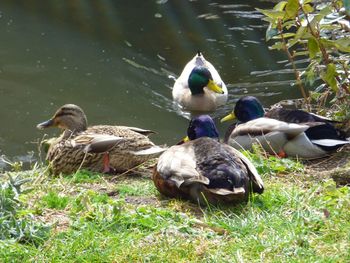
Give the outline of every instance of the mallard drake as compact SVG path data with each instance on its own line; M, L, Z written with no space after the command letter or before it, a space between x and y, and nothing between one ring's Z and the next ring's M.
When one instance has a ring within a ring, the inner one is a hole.
M265 112L264 116L270 118L275 119L286 122L293 123L308 123L313 122L328 123L332 125L336 124L340 122L312 113L297 109L288 109L281 107L275 107L271 109L270 109L266 112Z
M152 131L133 127L102 125L87 127L87 119L85 114L79 106L72 104L66 104L59 108L51 119L37 125L38 130L50 127L57 127L63 129L63 134L51 144L48 150L46 159L50 162L53 173L57 174L61 173L68 174L76 172L80 167L91 171L102 172L121 172L126 171L142 163L151 158L159 156L165 149L155 145L146 135L153 133Z
M210 203L212 204L225 203L235 204L241 202L247 201L250 192L262 193L264 189L262 180L252 163L240 152L228 145L218 142L218 132L212 119L207 115L202 115L192 119L187 132L188 138L183 144L172 146L160 156L153 174L153 180L158 191L164 195L173 198L182 198L203 204Z
M350 142L344 138L338 130L331 124L331 120L299 110L294 111L279 109L266 114L261 104L258 99L252 96L246 96L239 99L236 104L233 112L226 116L220 121L225 121L237 118L239 122L235 125L230 127L226 134L224 142L236 148L242 148L250 150L254 142L258 142L266 151L272 154L277 154L281 156L290 156L311 159L326 156L329 152L333 151ZM272 118L282 118L278 120Z
M186 110L193 111L213 111L226 103L228 96L227 89L219 74L212 64L206 60L200 52L191 60L187 64L180 75L176 80L172 92L173 99Z

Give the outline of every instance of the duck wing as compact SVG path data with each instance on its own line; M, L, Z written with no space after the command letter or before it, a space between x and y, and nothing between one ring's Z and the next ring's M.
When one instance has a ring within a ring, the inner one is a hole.
M267 117L290 123L300 123L313 122L334 123L340 123L340 122L332 120L328 118L312 113L307 112L302 110L295 110L280 108L274 108L265 113L265 117Z
M306 131L305 132L309 139L312 140L328 139L339 140L345 141L346 139L343 133L336 128L332 125L328 123L317 123L321 125L310 125L310 128Z
M162 147L154 145L149 148L143 150L131 152L135 155L156 155L160 154L168 149L166 147Z
M151 134L154 134L155 132L148 130L135 127L124 126L104 125L96 125L88 127L86 133L105 134L119 136L124 137L129 136L138 137L143 136L141 135L147 136Z
M84 146L84 152L101 153L106 152L111 150L119 144L126 141L124 138L116 136L100 134L86 134L82 135L79 135L72 139L72 145L73 147L80 146Z
M180 145L176 145L171 147L160 156L158 162L157 167L157 171L165 180L169 180L174 181L177 187L180 188L181 185L188 185L197 182L205 185L209 185L209 179L203 176L197 171L196 166L196 162L194 156L194 152L192 146L192 142L190 142Z
M303 132L307 130L311 126L304 124L289 123L269 118L261 117L263 118L258 118L245 123L239 124L232 132L231 136L246 135L256 136L273 132L282 132L288 135L288 137L294 137Z
M144 129L136 127L124 126L117 126L124 129L128 129L130 130L146 136L149 136L151 134L155 134L157 133L151 130Z
M227 151L231 152L231 154L238 157L243 163L246 166L249 173L250 179L252 181L253 185L253 192L256 192L261 194L264 190L264 184L261 178L261 177L255 167L248 158L239 151L228 145L224 145Z

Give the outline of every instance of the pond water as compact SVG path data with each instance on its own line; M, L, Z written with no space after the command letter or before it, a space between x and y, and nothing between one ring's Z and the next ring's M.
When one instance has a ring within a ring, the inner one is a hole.
M79 105L85 110L90 124L115 124L135 126L158 131L152 138L156 143L171 145L185 135L188 122L186 115L178 111L172 102L171 91L174 80L168 76L178 76L187 62L200 50L209 61L216 67L229 90L229 103L212 114L217 120L231 110L236 100L244 94L257 95L266 106L283 99L299 97L298 89L289 87L293 76L284 66L285 54L269 50L264 40L266 25L255 8L269 8L273 3L257 1L202 0L198 1L151 0L145 1L134 0L122 1L41 1L37 0L25 1L1 0L0 5L0 120L0 155L6 155L10 160L27 162L37 158L38 141L43 137L44 132L36 129L36 124L49 118L62 104L71 103ZM59 135L59 130L44 131L50 135ZM223 133L227 125L220 125L219 130Z

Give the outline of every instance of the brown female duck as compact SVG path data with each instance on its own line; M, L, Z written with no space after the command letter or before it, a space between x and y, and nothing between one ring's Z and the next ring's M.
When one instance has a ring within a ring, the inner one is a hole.
M50 127L57 127L63 129L63 134L51 144L48 151L46 159L50 162L53 174L57 174L61 173L68 174L73 173L82 168L92 171L101 172L121 172L126 171L142 163L151 158L157 157L164 149L151 142L147 136L151 131L138 128L122 126L100 125L88 127L86 115L79 106L72 104L66 104L59 108L51 119L37 125L38 130Z

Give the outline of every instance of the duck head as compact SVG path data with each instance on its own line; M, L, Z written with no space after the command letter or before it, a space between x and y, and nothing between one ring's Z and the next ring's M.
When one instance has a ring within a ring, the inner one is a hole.
M241 122L247 122L251 120L259 118L264 116L265 112L262 105L258 99L256 97L252 96L247 96L240 98L237 102L234 108L233 112L221 119L221 123L222 122L230 120L237 119Z
M192 95L204 94L204 87L206 87L216 93L222 94L224 93L221 87L216 84L215 83L211 74L208 68L204 66L195 66L192 70L189 76L188 83L188 85Z
M201 116L194 117L190 122L187 132L187 140L193 140L197 139L201 137L208 137L219 140L219 136L218 131L213 120L212 119L209 115L199 115Z
M85 114L82 109L78 106L73 104L66 104L59 108L53 116L52 118L44 122L38 124L37 127L39 129L43 129L51 127L57 127L65 130L64 138L75 132L79 132L83 131L87 129L87 119Z

